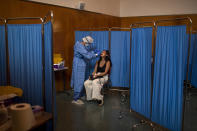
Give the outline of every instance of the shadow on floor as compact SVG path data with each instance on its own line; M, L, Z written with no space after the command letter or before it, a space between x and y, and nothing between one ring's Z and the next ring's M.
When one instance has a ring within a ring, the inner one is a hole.
M190 92L189 96L186 98L185 107L185 111L184 116L185 116L184 120L185 118L184 123L184 131L197 131L197 89L194 89L196 90Z
M72 99L72 94L71 90L66 92L58 93L57 96L57 111L58 115L56 131L110 131L150 131L152 130L150 126L149 125L145 125L138 127L134 129L131 127L135 124L139 123L141 121L134 114L129 112L129 106L128 97L126 102L122 103L120 95L118 93L114 94L109 94L105 95L104 102L104 106L101 107L96 104L98 103L94 103L86 102L86 100L84 105L75 105L71 103Z

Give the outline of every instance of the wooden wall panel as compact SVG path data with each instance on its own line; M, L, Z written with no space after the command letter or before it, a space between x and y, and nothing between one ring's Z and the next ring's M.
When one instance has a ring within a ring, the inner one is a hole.
M74 31L78 28L100 27L120 26L120 21L118 17L114 17L112 16L95 13L86 11L82 11L63 7L37 3L18 0L1 0L0 5L0 17L8 18L9 17L43 17L46 15L49 10L53 10L54 14L53 26L54 32L53 36L54 48L54 52L57 53L61 53L63 56L65 60L65 65L69 67L69 68L66 72L66 88L69 89L70 87L70 80L72 68L73 53L74 39ZM58 90L62 90L63 84L62 80L57 79L59 80L56 81ZM39 21L33 21L29 22L25 21L25 23L36 23ZM59 76L57 76L57 78L62 78ZM58 74L56 75L60 75L62 74Z

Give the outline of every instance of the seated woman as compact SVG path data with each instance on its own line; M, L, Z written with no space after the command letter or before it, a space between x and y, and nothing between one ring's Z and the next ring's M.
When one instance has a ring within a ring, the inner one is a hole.
M89 79L85 81L84 85L86 90L87 99L88 101L92 100L96 100L100 101L100 104L98 105L103 105L103 95L101 95L101 90L103 86L108 80L108 73L109 75L111 65L110 54L108 50L104 50L101 54L99 61L97 61L93 72L91 77L89 77Z

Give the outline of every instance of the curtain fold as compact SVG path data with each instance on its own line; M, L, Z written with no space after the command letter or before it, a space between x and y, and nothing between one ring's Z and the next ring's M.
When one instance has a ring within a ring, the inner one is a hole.
M0 86L6 85L6 81L7 83L6 78L7 74L6 73L6 49L5 34L5 25L0 25Z
M26 102L30 103L32 105L42 105L42 52L42 42L41 25L39 24L24 25L20 24L21 25L13 24L8 24L8 41L9 55L10 77L10 81L11 85L16 87L18 88L22 88L23 92L23 101Z
M192 34L191 41L191 45L190 60L190 68L191 78L190 78L192 86L195 86L193 87L197 88L197 60L196 62L197 58L197 34ZM191 71L191 67L192 65L192 69Z
M91 36L91 31L75 31L75 42L80 41L82 41L82 38L86 36Z
M111 76L112 86L117 87L129 87L129 78L130 60L130 32L128 31L111 31L111 59L112 63Z
M109 32L107 31L92 31L91 34L92 38L93 36L94 42L91 46L91 49L96 49L100 51L107 50L109 49ZM98 56L96 59L92 59L89 63L89 68L88 66L89 70L89 76L94 70L94 68L97 60L98 62L99 58Z
M131 80L130 99L130 103L131 109L137 112L150 119L151 101L151 63L152 43L152 28L135 28L137 29L132 29L132 36L131 63Z
M56 125L56 119L57 115L56 108L56 96L55 83L52 67L52 62L53 64L52 57L52 47L53 49L52 40L52 24L53 23L49 22L44 25L44 38L45 56L45 85L46 103L46 111L48 112L55 113L53 114L54 118L54 125ZM46 130L52 130L52 122L50 121L47 126L48 129Z
M188 44L186 32L186 26L159 26L157 30L156 48L155 51L156 52L155 56L154 75L153 90L152 113L152 121L153 121L171 130L181 130L182 120L182 115L183 93L183 82L185 75L185 67L186 65Z

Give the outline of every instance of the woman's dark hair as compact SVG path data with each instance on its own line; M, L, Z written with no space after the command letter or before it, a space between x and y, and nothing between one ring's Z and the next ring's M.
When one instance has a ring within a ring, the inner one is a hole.
M110 62L110 66L112 66L111 58L109 50L102 50L107 52L106 53L105 62L109 61ZM100 58L98 62L99 64L102 59L101 55Z

